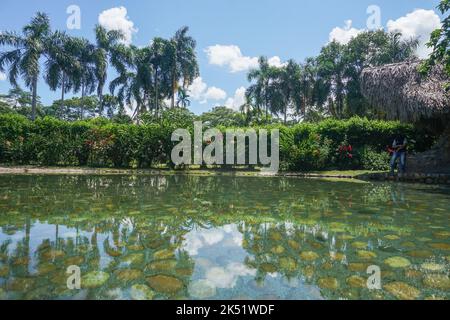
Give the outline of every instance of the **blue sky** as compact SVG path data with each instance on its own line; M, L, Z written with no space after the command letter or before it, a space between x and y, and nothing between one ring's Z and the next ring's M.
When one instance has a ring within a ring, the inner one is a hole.
M378 17L367 13L368 6L376 5L380 9L381 27L390 30L399 29L409 36L418 36L425 43L430 33L439 23L439 16L436 8L439 0L315 0L173 0L169 1L139 0L118 1L56 0L2 0L0 15L0 30L19 30L38 10L48 13L51 19L53 28L65 30L71 35L84 37L93 40L93 28L100 20L110 28L121 28L128 33L133 44L140 46L148 44L154 36L171 37L179 27L186 25L190 27L190 33L197 41L197 49L200 66L201 79L197 79L191 91L192 109L196 114L209 110L214 106L226 104L235 108L240 104L244 90L248 85L245 72L255 64L256 57L263 55L269 57L274 65L279 65L291 58L302 62L306 57L317 55L322 47L332 38L345 43L350 37L367 28L368 18ZM77 5L81 11L81 30L67 30L67 20L69 16L66 11L70 5ZM50 92L42 80L39 86L39 94L46 105L59 97L59 92ZM6 92L10 87L4 75L0 75L0 93ZM425 57L427 51L422 48L420 54Z

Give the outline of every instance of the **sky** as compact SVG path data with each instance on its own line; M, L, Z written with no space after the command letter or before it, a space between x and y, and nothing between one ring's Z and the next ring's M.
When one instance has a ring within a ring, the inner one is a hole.
M279 66L291 58L301 62L308 57L317 55L322 47L332 40L346 43L363 30L383 28L388 31L399 30L407 37L418 37L421 44L418 50L419 57L426 57L429 52L425 45L431 32L440 26L441 17L437 9L438 0L241 0L125 0L121 1L105 0L2 0L0 15L0 31L9 30L19 31L38 10L49 14L53 29L66 30L70 35L85 37L94 41L93 29L97 23L108 29L122 30L126 36L126 42L139 46L148 45L154 36L169 38L182 26L189 26L191 35L197 40L197 54L200 67L200 77L196 79L190 89L191 110L198 115L218 105L225 105L236 110L243 103L245 90L248 86L247 71L257 66L257 57L266 55L272 65ZM59 98L60 93L50 91L41 78L38 89L43 105L48 105ZM0 93L6 93L10 87L6 74L0 74Z

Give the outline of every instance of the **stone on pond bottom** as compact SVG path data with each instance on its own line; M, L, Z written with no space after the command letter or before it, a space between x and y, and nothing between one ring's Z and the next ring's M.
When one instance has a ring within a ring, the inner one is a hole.
M353 275L346 279L347 284L351 287L356 288L363 288L367 287L367 280L359 276Z
M147 282L152 289L158 292L164 293L167 294L174 294L181 290L183 288L183 284L182 281L174 277L162 275L157 275L155 276L147 277Z
M94 271L87 274L81 278L81 286L84 288L88 288L88 289L100 287L108 281L109 277L110 277L108 273L101 271Z
M306 251L308 252L303 252L300 254L300 258L303 260L309 261L313 261L319 258L319 255L316 253L312 251Z
M441 274L429 274L425 276L423 281L424 285L430 288L445 290L450 290L450 280L449 276Z
M318 284L320 288L325 289L329 289L334 290L338 288L339 286L338 280L336 278L330 277L326 277L328 278L322 278L318 280Z
M392 282L385 285L384 288L387 291L398 299L403 300L413 300L418 298L420 294L419 290L403 282Z
M384 259L384 263L393 268L405 268L410 266L411 264L411 262L407 259L403 257L399 257L397 256L395 257L391 257L385 260Z

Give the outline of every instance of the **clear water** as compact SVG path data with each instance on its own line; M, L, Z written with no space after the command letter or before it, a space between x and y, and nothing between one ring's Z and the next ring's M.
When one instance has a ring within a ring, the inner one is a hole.
M398 184L337 182L282 178L174 176L0 176L0 299L405 299L450 298L449 262L450 256L450 188ZM81 273L81 290L67 288L68 266L79 266ZM381 269L381 290L369 290L367 268L372 265Z

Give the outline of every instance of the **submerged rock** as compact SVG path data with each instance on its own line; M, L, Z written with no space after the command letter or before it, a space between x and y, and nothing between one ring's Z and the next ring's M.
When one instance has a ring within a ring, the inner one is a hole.
M189 293L193 298L200 299L205 299L210 298L216 295L216 287L211 281L207 280L201 280L191 283L188 289Z
M361 250L357 252L358 257L365 260L370 260L377 257L376 253L369 251L363 250Z
M162 249L164 250L160 250L154 253L153 256L156 260L162 260L166 259L173 258L175 255L173 251L168 249Z
M356 241L351 244L352 247L358 249L366 249L367 247L368 246L366 242Z
M413 251L408 251L406 254L411 257L416 258L428 258L432 256L433 256L433 252L429 250L411 250Z
M135 300L152 300L155 294L154 293L147 285L141 284L136 284L131 287L130 294L132 299Z
M293 258L289 257L281 257L279 261L280 268L289 272L292 272L296 270L297 268L297 263Z
M301 252L300 257L301 259L307 261L314 261L318 259L319 257L320 256L316 253L312 251Z
M391 257L385 260L383 262L392 268L405 268L410 266L411 264L411 262L407 259L406 258L397 256L398 257Z
M388 235L384 236L385 239L390 240L399 240L400 238L399 236L395 235Z
M155 276L147 277L146 281L152 289L158 292L171 295L176 293L182 289L183 285L182 281L174 277L162 275L157 275Z
M448 275L438 274L429 274L425 276L423 281L424 285L430 288L445 290L450 290L450 279Z
M275 273L277 270L276 266L270 263L264 263L262 264L261 264L260 268L263 272L270 273ZM281 260L280 263L281 265Z
M277 254L282 254L285 250L283 246L279 245L274 247L271 250L272 253Z
M322 278L318 280L318 284L320 288L324 289L328 289L335 290L339 287L339 284L337 279L332 277L328 277L326 278Z
M100 287L107 282L110 276L108 273L101 271L94 271L84 275L81 279L81 286L84 288L90 289Z
M429 246L435 249L444 250L450 250L450 244L446 243L430 243Z
M354 272L366 272L369 265L370 264L364 263L349 263L347 267L349 271Z
M164 260L154 261L147 265L147 269L153 271L169 271L173 270L176 266L177 264L177 260L171 259L167 259L169 260Z
M421 265L421 269L428 271L435 272L444 271L446 267L446 266L442 264L432 263L424 263Z
M31 290L35 284L36 280L33 278L15 278L9 283L8 288L9 290L14 291L23 292Z
M118 280L126 282L132 281L140 278L143 277L143 272L140 270L131 269L128 269L124 270L117 270L115 273L116 276Z
M356 288L366 288L367 286L367 280L359 276L354 275L352 276L351 276L346 279L346 283L351 287Z
M398 282L392 282L385 285L384 288L387 291L398 299L403 300L414 300L418 298L420 294L420 291L414 287L411 286L403 282L396 281Z
M334 261L341 261L345 258L345 254L336 252L330 252L330 259Z
M291 248L295 250L299 250L300 248L300 244L297 242L293 240L288 240L288 244Z

